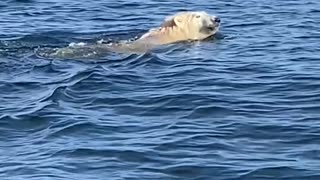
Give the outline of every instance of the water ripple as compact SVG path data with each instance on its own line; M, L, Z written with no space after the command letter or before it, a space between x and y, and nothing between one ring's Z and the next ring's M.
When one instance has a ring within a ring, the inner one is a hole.
M174 2L164 1L159 2L150 0L130 2L93 1L89 2L68 0L62 1L7 0L0 2L0 92L0 179L107 179L185 179L204 180L213 178L218 180L235 179L319 179L320 145L319 136L320 87L319 80L319 37L318 28L320 3L316 0L294 1L258 1L254 0L225 2L213 0L188 2L180 0ZM86 60L68 59L46 59L38 55L39 50L48 50L79 42L94 43L98 41L115 42L132 39L139 36L152 27L158 26L164 17L180 10L203 10L220 16L222 20L221 33L202 42L186 42L163 46L141 55L131 54L103 53L103 57L95 57Z

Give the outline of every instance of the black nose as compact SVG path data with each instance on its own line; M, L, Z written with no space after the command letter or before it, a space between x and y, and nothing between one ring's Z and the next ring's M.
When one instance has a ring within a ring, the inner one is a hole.
M222 20L218 17L215 17L214 21L217 23L220 23L221 21Z

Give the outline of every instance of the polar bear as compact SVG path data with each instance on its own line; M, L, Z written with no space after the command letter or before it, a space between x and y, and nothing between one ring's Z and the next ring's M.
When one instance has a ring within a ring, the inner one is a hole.
M158 28L153 28L136 40L132 41L125 41L118 43L105 44L102 40L96 44L92 44L90 45L82 43L80 44L58 49L53 52L48 54L45 53L41 54L48 57L69 58L79 58L84 57L84 58L106 54L107 52L132 53L142 53L154 48L159 45L169 44L177 42L195 40L202 40L207 38L213 35L218 32L220 25L220 17L210 15L203 11L186 11L184 12L179 12L172 16L167 17L163 22Z
M180 12L172 16L167 17L158 29L152 29L147 33L141 36L136 42L148 43L160 45L163 44L167 44L181 41L196 40L202 40L207 38L213 35L218 32L220 24L220 18L216 16L212 16L203 11L188 11L184 12Z
M203 11L186 11L184 12L179 12L172 16L166 17L162 24L157 28L153 28L136 40L128 43L120 43L112 46L112 51L123 52L144 52L153 48L159 45L169 44L177 42L195 40L203 40L215 34L219 31L220 23L221 21L219 17L211 15Z

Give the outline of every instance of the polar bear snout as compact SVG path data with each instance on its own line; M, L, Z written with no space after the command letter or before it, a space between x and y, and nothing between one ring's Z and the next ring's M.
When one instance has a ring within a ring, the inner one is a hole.
M204 20L203 23L204 27L208 30L210 31L214 31L220 26L220 22L221 22L220 18L216 16L211 16L213 17L210 17L209 21L207 20L208 21Z
M213 17L212 20L214 23L218 23L218 25L221 21L222 20L218 17Z
M219 26L221 22L221 19L219 17L215 16L214 16L210 18L212 19L211 20L210 24L213 26Z

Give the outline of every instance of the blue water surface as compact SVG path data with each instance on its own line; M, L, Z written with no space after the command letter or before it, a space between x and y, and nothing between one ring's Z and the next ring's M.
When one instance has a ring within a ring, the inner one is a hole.
M0 8L0 179L17 180L115 180L151 179L236 180L272 180L316 180L320 179L320 32L320 0L288 0L284 1L238 0L227 1L217 0L177 1L135 0L130 1L94 0L1 0ZM202 42L177 43L143 54L119 54L111 53L99 58L87 60L67 59L48 59L37 56L34 51L40 47L55 48L78 42L94 42L100 39L120 40L133 38L160 24L164 17L185 10L201 10L220 17L223 23L218 36Z

